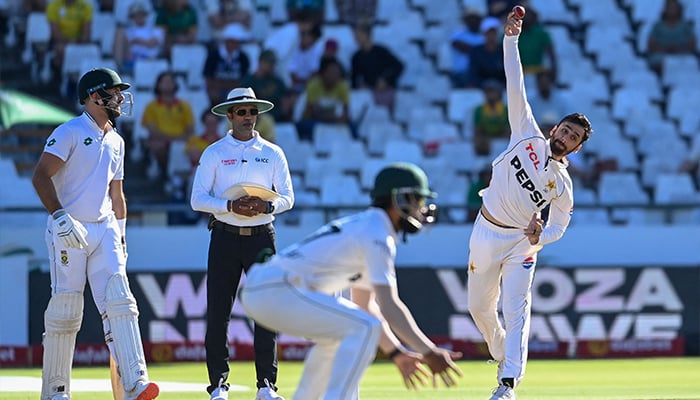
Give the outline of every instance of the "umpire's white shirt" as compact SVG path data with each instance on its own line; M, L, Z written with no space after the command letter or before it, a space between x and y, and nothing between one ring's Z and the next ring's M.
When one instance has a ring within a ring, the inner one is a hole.
M272 258L266 265L276 266L290 273L293 279L298 279L302 285L311 290L331 294L350 287L361 287L372 291L373 284L396 286L396 277L394 261L396 254L396 234L389 218L384 210L377 208L371 208L365 211L332 221L298 243L286 248Z
M48 138L43 151L61 158L66 163L52 178L59 200L67 212L73 217L82 222L101 222L113 213L112 204L109 194L109 183L113 180L123 180L124 146L124 139L113 129L104 133L87 113L83 113L56 128Z
M218 221L237 226L256 226L274 221L273 214L260 214L253 217L248 217L227 211L227 200L222 194L233 185L241 183L254 183L276 191L281 196L274 200L275 214L291 209L294 202L293 189L287 161L283 151L280 147L264 139L255 131L252 139L244 142L234 138L229 130L227 135L206 148L199 161L193 182L191 201L191 207L197 211L212 213Z
M494 218L505 225L526 229L534 212L539 212L550 203L550 209L547 225L541 234L539 244L543 245L559 239L567 228L573 208L573 189L571 179L566 169L567 164L552 159L549 140L545 138L534 118L527 100L517 46L517 37L507 36L503 40L505 69L507 78L507 93L509 120L511 131L509 147L492 162L493 172L489 187L482 192L484 205Z

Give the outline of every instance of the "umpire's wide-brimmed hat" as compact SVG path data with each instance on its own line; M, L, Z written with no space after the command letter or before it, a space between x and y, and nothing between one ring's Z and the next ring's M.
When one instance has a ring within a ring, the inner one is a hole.
M211 112L217 115L226 116L227 111L234 106L247 104L256 106L260 114L269 111L274 107L273 103L266 100L257 99L257 98L252 88L248 87L249 88L235 88L228 93L227 100L215 106L211 110Z

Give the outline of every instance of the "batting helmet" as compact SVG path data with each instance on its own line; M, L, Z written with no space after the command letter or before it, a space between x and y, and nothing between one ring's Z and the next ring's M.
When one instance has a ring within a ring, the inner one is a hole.
M398 189L407 192L411 192L424 197L436 197L436 193L432 192L429 188L427 175L421 168L411 163L400 162L391 164L382 169L375 178L374 186L370 193L371 198L374 199L381 197L387 197L396 194Z
M85 73L79 80L77 93L79 98L80 104L84 104L86 98L93 93L101 89L108 89L117 87L121 90L128 90L131 86L129 83L123 82L116 72L108 68L96 68Z
M438 195L430 190L427 176L421 168L411 163L393 163L382 169L375 178L375 183L370 195L375 206L379 206L390 203L398 209L400 213L398 229L405 233L417 233L425 223L433 223L438 208L433 204L426 204L425 198L433 198Z

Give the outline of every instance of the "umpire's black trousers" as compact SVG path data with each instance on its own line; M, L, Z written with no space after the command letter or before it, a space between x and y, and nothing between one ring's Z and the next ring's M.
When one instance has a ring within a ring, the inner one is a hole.
M229 371L229 352L227 332L232 309L242 272L248 270L263 249L271 249L272 253L276 252L274 227L270 224L238 232L236 228L217 222L212 229L208 257L207 280L207 329L205 337L206 360L210 384L206 390L210 393L218 387L220 380L227 383ZM277 334L256 324L254 328L254 344L257 387L266 387L264 382L266 378L275 388L278 367L277 358Z

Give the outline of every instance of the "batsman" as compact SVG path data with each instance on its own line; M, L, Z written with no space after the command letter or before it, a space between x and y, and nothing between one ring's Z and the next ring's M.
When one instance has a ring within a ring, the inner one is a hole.
M114 70L98 68L87 72L80 78L77 89L80 103L85 105L85 112L57 127L48 138L32 177L34 188L49 214L45 236L50 261L51 295L44 317L43 358L41 400L69 400L71 396L71 369L76 338L82 322L85 283L89 281L93 299L102 319L105 340L116 367L115 398L133 400L151 400L159 395L159 387L149 380L139 327L137 303L130 290L126 274L127 257L125 235L127 210L123 187L125 142L116 130L116 118L130 113L132 102L131 93L125 92L131 85L124 82Z

